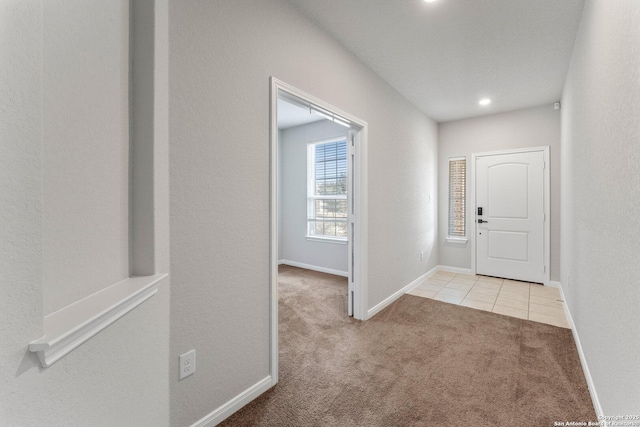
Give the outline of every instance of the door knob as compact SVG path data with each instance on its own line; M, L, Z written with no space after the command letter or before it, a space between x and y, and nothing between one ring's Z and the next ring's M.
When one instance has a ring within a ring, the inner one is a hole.
M488 223L488 221L485 221L481 219L478 219L477 223L478 222L480 224L484 223Z

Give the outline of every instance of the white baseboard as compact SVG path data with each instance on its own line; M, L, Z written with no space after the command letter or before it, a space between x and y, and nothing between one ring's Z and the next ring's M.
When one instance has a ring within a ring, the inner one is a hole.
M453 267L441 265L437 265L437 270L463 274L472 274L472 269L464 268Z
M190 427L212 427L217 425L246 405L273 386L272 381L272 377L268 376L235 397L195 423Z
M372 308L368 310L366 319L369 319L392 303L399 298L404 294L410 291L419 285L430 276L437 271L439 267L436 266L416 279L393 294Z
M556 288L560 289L561 294L562 294L562 290L561 283L557 281L550 281L548 285L545 286ZM564 298L563 299L564 301Z
M583 351L577 329L568 306L562 286L560 282L552 281L549 286L558 288L560 292L566 317L571 329L579 356L584 375L598 420L602 420L604 415L595 387L594 383L589 370L585 355Z
M339 270L322 267L312 265L298 262L284 259L280 259L282 260L278 260L278 265L282 264L300 268L321 272L330 274L344 277L348 277L348 272L343 271Z

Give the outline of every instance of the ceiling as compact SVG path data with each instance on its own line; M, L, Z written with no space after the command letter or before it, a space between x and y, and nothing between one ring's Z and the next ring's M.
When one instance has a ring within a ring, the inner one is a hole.
M552 103L559 100L581 16L584 0L438 0L429 3L422 0L288 0L323 28L411 102L436 121L441 122ZM492 98L492 103L483 108L477 102L484 97Z
M304 109L287 101L278 97L277 104L277 122L278 129L285 129L322 120L326 120L325 118L315 113L308 109Z

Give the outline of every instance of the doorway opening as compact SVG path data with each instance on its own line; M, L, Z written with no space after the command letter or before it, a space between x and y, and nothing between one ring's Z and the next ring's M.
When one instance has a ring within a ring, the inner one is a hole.
M344 314L362 320L366 319L366 199L366 139L367 123L329 104L277 79L272 77L270 99L270 312L271 377L273 384L277 383L278 362L278 268L280 263L346 276L348 284L348 296Z

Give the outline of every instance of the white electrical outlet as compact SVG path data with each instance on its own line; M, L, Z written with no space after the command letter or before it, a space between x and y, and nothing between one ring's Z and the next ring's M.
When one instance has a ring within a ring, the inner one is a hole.
M195 373L196 367L196 354L195 350L192 350L179 356L179 369L180 367L179 379L181 380Z
M421 251L420 254L420 260L423 261L424 259L424 251Z

